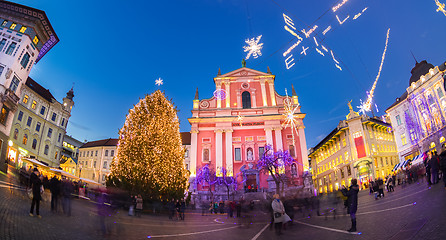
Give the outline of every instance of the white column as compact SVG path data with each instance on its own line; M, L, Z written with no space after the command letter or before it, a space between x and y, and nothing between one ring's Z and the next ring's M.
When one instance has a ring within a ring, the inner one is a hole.
M256 105L256 91L255 89L251 89L252 106L254 108L258 107Z
M232 134L233 130L229 129L225 131L226 133L226 145L225 143L226 151L226 168L228 175L229 176L233 176L233 153L232 148L233 150L232 143Z
M242 108L241 97L241 90L239 89L236 90L237 98L237 108Z
M275 135L276 144L276 148L277 152L279 150L283 150L282 136L281 132L281 128L279 127L274 129Z
M274 85L273 81L269 82L267 83L269 83L269 87L270 91L271 99L272 106L276 106L275 94Z
M195 177L196 176L197 158L197 151L198 147L197 142L197 138L198 130L192 130L191 133L191 141L190 160L190 167L191 177Z
M306 142L304 129L303 127L299 127L298 132L299 130L299 137L300 145L301 149L300 150L302 159L303 169L305 171L309 171L309 164L307 150L307 146Z
M217 98L217 108L221 108L221 98ZM221 87L221 83L217 83L216 89L218 93L219 91L220 93Z
M264 81L259 82L261 83L261 90L263 105L264 107L267 106L267 97L265 85L265 81Z
M221 176L222 162L222 130L218 129L216 131L215 129L216 137L216 170L217 176Z
M266 143L269 145L273 146L273 145L272 129L270 128L265 128L266 139Z
M230 104L230 80L227 81L229 82L225 82L226 99L226 108L230 108L231 107Z

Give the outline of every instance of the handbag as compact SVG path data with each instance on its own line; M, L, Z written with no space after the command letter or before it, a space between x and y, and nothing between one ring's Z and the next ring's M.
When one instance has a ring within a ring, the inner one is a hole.
M282 215L283 214L279 212L275 212L274 215L275 218L280 218Z

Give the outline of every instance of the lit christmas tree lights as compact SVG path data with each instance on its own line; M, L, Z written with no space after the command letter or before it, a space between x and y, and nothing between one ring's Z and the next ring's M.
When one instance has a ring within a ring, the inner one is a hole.
M187 171L184 166L184 151L179 130L179 123L176 109L170 101L166 99L163 93L158 90L142 99L129 112L123 127L119 130L119 141L117 151L116 160L112 165L110 175L106 184L127 190L133 194L142 194L144 197L154 199L168 199L174 197L178 198L184 196L184 192L187 187Z

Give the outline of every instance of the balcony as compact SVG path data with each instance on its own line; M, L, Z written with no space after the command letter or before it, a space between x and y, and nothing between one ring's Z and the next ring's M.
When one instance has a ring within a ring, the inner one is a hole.
M5 104L11 111L15 111L16 110L19 99L19 98L13 91L8 88L7 88L1 84L0 85L0 99L1 103Z

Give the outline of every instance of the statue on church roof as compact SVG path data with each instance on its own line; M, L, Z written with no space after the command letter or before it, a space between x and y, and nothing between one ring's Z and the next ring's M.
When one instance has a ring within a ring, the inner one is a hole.
M245 59L242 59L242 67L246 67L246 63Z

